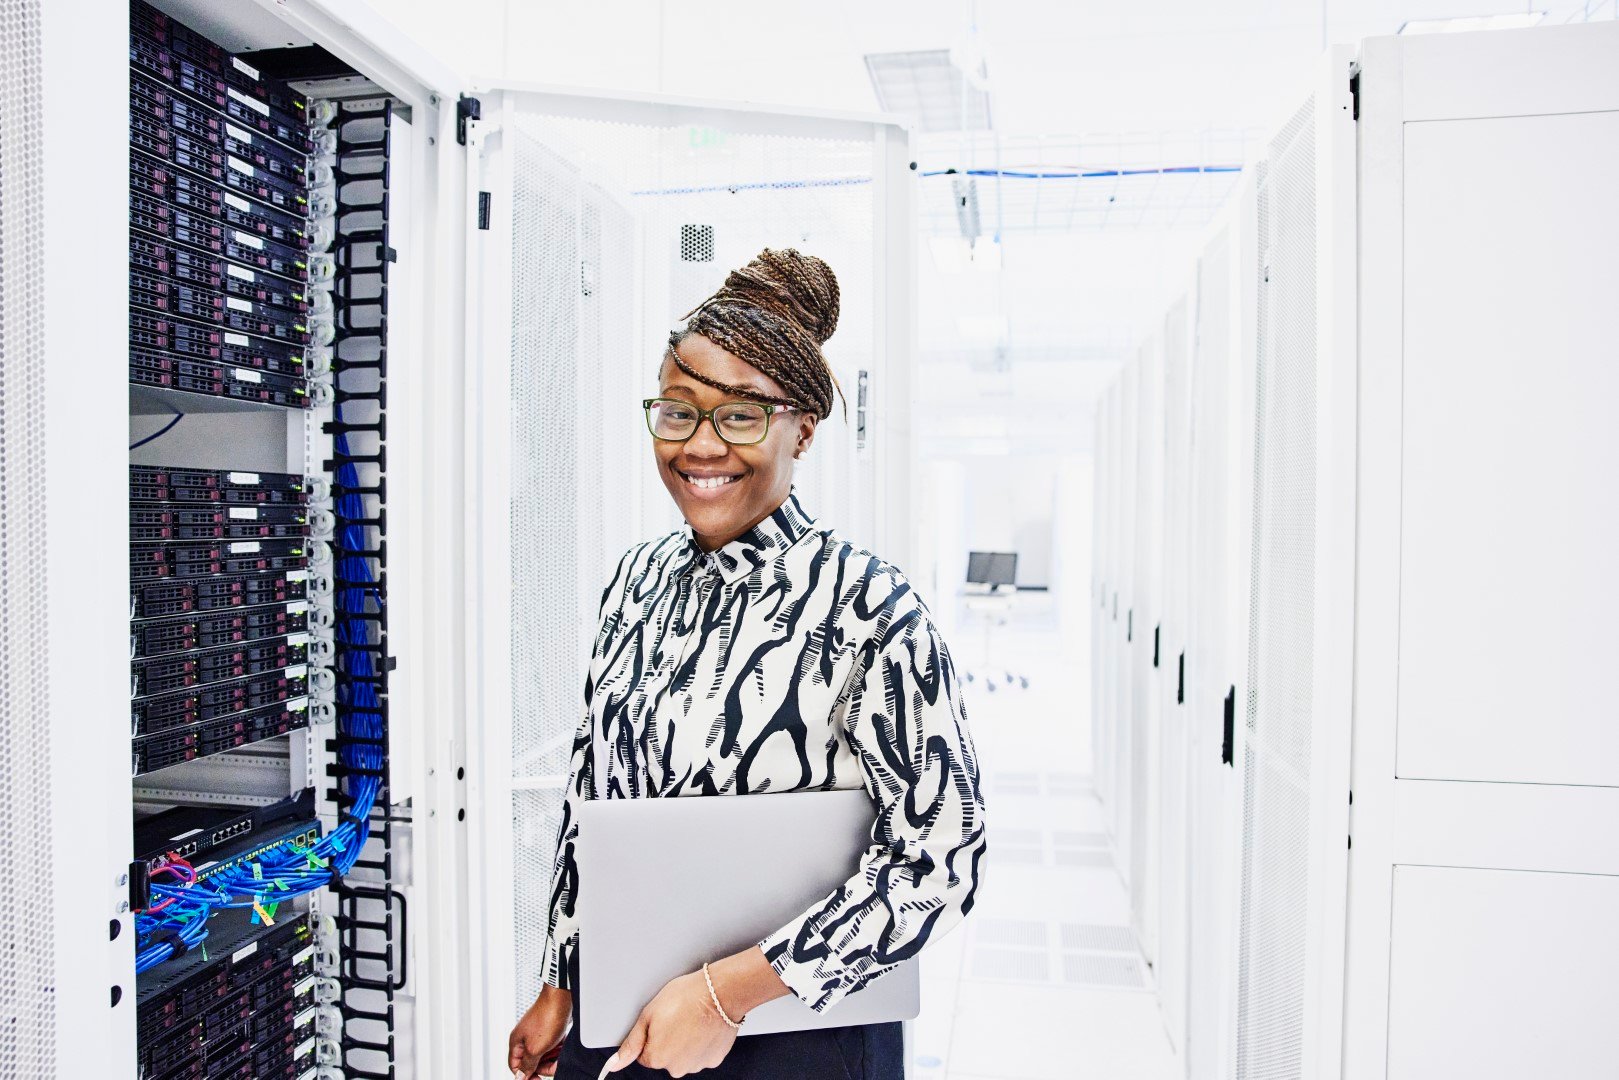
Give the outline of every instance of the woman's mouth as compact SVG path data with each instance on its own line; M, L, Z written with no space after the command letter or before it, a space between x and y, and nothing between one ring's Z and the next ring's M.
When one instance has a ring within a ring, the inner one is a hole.
M675 469L673 471L680 477L690 491L706 495L715 493L741 479L742 473L690 473L683 470Z

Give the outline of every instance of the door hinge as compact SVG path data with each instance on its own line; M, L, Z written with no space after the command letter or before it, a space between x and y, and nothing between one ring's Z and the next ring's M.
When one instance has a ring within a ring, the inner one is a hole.
M478 191L477 218L477 229L484 231L489 230L491 225L491 205L492 197L490 191Z
M1177 705L1184 704L1185 698L1185 658L1184 649L1179 653L1178 660L1178 667L1176 701Z
M1156 670L1160 665L1159 653L1160 651L1160 634L1161 624L1154 626L1153 637L1152 667Z
M1360 95L1360 70L1358 64L1352 64L1349 85L1351 97L1351 105L1352 119L1358 121L1359 117Z
M462 145L466 145L466 125L469 120L481 120L481 100L463 94L459 96L457 103L457 142Z

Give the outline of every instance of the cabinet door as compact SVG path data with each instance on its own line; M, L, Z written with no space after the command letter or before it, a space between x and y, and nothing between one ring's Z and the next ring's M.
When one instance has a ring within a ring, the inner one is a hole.
M1246 700L1236 702L1243 831L1237 902L1236 1076L1335 1076L1343 954L1343 896L1346 855L1351 610L1347 603L1354 576L1354 413L1353 288L1354 139L1348 50L1334 48L1324 59L1313 91L1270 141L1256 177L1257 294L1252 513Z
M908 501L914 175L904 129L871 120L496 87L478 91L482 118L469 124L468 362L469 416L479 417L472 480L483 646L476 660L484 707L471 720L487 749L480 849L498 875L485 890L484 956L490 1047L504 1046L504 1030L541 985L555 841L601 594L625 549L683 524L655 472L640 402L653 393L670 329L764 247L794 247L826 259L840 279L843 312L826 352L848 403L823 422L794 482L804 506L852 540L908 570L913 546Z
M1615 942L1599 915L1619 871L1611 823L1619 819L1619 732L1606 659L1619 643L1609 608L1619 582L1608 538L1619 519L1612 469L1619 447L1611 417L1619 402L1619 377L1609 359L1619 326L1612 290L1619 239L1619 25L1602 24L1366 42L1361 77L1361 398L1353 813L1345 1075L1418 1076L1435 1060L1471 1075L1601 1075L1612 1069L1611 1037L1592 1004L1612 1001ZM1523 1000L1510 1022L1491 1023L1492 1010ZM1564 938L1585 956L1569 967Z

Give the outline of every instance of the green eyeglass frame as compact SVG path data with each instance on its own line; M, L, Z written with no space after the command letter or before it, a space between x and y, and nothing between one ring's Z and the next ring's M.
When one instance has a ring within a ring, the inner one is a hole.
M685 442L694 436L705 420L710 422L719 438L730 445L757 445L767 437L773 413L798 411L795 406L770 404L742 400L725 402L709 410L698 409L693 403L679 399L654 397L642 400L647 427L652 436L660 441ZM740 405L745 405L752 409L762 410L763 416L763 429L756 439L734 438L727 434L716 417L716 413ZM697 415L689 432L683 436L672 436L659 433L654 416L654 409L660 403L666 403L694 411Z

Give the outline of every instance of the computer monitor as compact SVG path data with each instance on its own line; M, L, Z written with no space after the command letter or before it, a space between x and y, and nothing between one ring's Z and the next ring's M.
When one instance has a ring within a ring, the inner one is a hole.
M970 552L966 578L968 583L989 585L992 590L1002 585L1011 585L1015 583L1017 559L1016 553L1008 552L976 552Z

